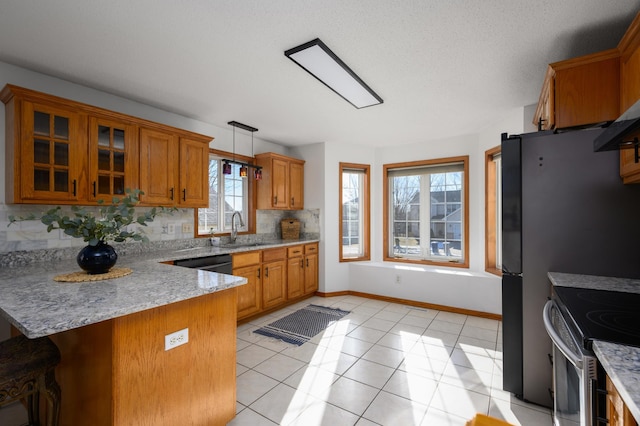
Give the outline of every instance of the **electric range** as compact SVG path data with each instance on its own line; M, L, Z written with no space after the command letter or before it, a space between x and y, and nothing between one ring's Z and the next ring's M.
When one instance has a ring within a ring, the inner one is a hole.
M554 286L554 291L558 305L568 323L573 335L587 350L592 351L592 343L593 339L640 347L640 293L631 293L581 288Z

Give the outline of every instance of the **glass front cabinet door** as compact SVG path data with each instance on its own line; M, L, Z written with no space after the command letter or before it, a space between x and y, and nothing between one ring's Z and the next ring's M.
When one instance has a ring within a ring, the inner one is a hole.
M23 200L37 200L57 202L69 202L78 200L82 193L81 181L84 168L83 160L84 156L82 142L80 135L86 130L86 118L75 112L52 106L30 102L23 102L21 143L19 145L21 162L20 166L20 195Z
M89 166L90 173L89 186L89 201L101 200L109 203L114 196L124 196L126 188L137 187L137 178L135 170L132 165L136 147L136 126L103 118L90 117L89 122L90 157Z

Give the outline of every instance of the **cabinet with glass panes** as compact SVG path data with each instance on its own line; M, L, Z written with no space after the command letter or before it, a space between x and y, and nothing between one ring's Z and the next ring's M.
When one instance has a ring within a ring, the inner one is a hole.
M32 101L15 96L6 103L7 123L7 136L13 134L13 140L6 139L7 202L33 203L38 202L73 203L84 198L86 182L82 177L86 170L85 157L87 116L58 105ZM6 93L2 92L4 102Z
M152 177L151 169L143 169L141 158L140 144L144 145L145 137L139 134L144 128L153 128L175 140L179 147L165 166L167 175L175 176L179 186L175 190L181 196L160 201L142 198L143 205L176 205L194 207L206 207L208 203L207 168L208 144L212 138L202 135L12 85L7 85L0 93L0 98L5 104L6 126L6 157L7 203L53 204L93 204L101 200L109 203L114 196L124 195L126 188L146 188L148 183L158 181L158 176Z

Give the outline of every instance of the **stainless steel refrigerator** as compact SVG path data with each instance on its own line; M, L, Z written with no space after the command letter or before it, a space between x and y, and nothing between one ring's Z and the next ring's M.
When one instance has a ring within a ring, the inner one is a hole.
M503 378L503 388L520 398L540 405L551 406L551 343L543 326L542 309L550 294L551 285L547 276L548 271L593 275L640 278L640 185L623 185L619 175L619 155L617 151L593 152L594 139L603 132L600 128L561 133L539 132L513 136L502 135L502 252Z

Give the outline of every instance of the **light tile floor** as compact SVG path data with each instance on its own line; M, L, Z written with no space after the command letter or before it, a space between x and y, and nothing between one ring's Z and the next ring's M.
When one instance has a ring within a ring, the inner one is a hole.
M552 425L550 410L523 402L502 391L501 322L453 313L424 309L352 296L327 298L314 297L238 327L237 352L237 416L228 426L294 425L307 426L426 425L430 426L463 425L478 412L501 418L515 425ZM301 347L252 333L258 328L305 306L310 303L340 308L352 312ZM21 405L14 405L0 409L0 424L12 426L26 424L26 414Z
M499 321L351 296L327 298L314 297L237 327L237 416L228 426L291 425L313 426L374 425L463 425L478 412L503 419L515 425L553 425L549 409L522 402L502 390L501 325ZM257 329L310 303L340 308L352 312L301 347L252 333Z

